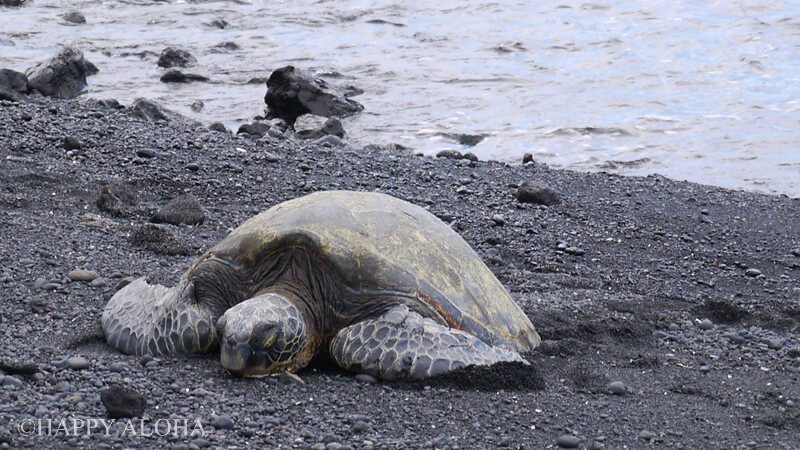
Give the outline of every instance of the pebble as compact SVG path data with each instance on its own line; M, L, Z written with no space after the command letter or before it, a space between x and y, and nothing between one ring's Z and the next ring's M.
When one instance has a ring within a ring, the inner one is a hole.
M532 182L524 181L519 187L516 196L517 201L524 203L532 203L549 206L560 203L561 201L561 197L559 193L544 185L536 182Z
M77 11L70 11L63 16L64 20L67 22L75 24L86 24L86 19L84 15Z
M189 170L193 172L199 171L201 167L200 166L199 164L195 163L190 163L185 167Z
M571 435L563 435L558 438L557 443L558 446L564 448L577 448L580 444L580 439L575 436Z
M795 249L791 250L791 254L797 257L800 257L800 248Z
M768 348L773 350L777 350L781 349L784 345L784 340L778 338L768 339L767 344Z
M136 150L137 157L138 156L142 158L152 158L157 155L156 154L155 150L150 148L141 148Z
M757 277L762 274L760 270L752 268L745 270L745 275L751 277Z
M655 437L654 433L651 432L647 430L643 430L639 433L638 437L643 440L650 440L654 438Z
M81 356L76 356L68 359L67 362L68 367L73 370L82 370L86 369L90 367L90 362L85 358Z
M732 343L739 345L743 344L746 341L744 337L737 333L731 333L726 336Z
M625 395L627 391L626 385L621 381L615 381L608 384L607 387L608 391L615 395Z
M97 272L90 270L71 270L67 275L68 278L73 281L86 281L90 282L98 278L100 276Z
M704 319L698 323L698 327L703 330L710 330L714 328L714 325L712 321L708 319Z
M75 150L80 149L82 148L82 144L76 137L72 136L66 136L63 141L63 145L66 150Z
M109 280L105 278L99 277L90 282L91 287L105 287L109 286Z
M121 279L118 283L115 290L119 290L123 288L135 280L135 278L133 277L128 276Z
M364 373L360 373L355 376L355 380L362 383L371 384L375 384L379 381L374 376Z
M530 153L525 153L523 156L522 160L522 164L525 164L529 162L533 162L533 155Z
M216 429L226 429L231 430L235 427L232 419L230 415L222 413L218 416L214 417L212 424Z
M445 149L440 151L435 155L440 158L461 159L463 158L463 154L460 152L456 150L449 149Z
M570 246L563 250L567 253L570 254L577 256L580 256L585 254L584 250L578 247Z
M362 421L358 421L353 425L352 430L357 433L361 433L366 431L369 429L369 425L366 423Z
M505 219L503 215L499 214L495 214L492 216L492 220L496 225L501 226L505 224Z

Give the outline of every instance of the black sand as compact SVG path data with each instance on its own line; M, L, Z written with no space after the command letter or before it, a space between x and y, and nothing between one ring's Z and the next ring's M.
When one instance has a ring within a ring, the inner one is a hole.
M555 170L534 163L523 166L414 156L405 150L340 148L269 138L260 141L233 137L178 120L151 125L123 110L106 108L91 100L55 101L34 98L31 104L0 102L0 296L0 447L199 447L396 448L555 447L558 442L588 447L799 448L800 438L800 200L713 188L659 177L633 178ZM117 353L104 344L98 324L104 306L123 277L147 275L151 281L172 285L200 253L250 216L283 200L323 189L379 190L424 206L451 224L481 255L527 313L546 342L528 357L533 366L507 365L471 370L422 383L364 383L322 362L298 374L305 383L235 378L219 366L216 355L143 359ZM99 391L116 382L135 389L147 398L143 436L138 421L133 435L119 418L107 435L101 430L24 435L18 424L50 419L54 430L62 420L106 418ZM160 206L185 193L194 194L206 213L201 225L147 225ZM516 185L534 180L561 192L563 203L548 208L515 201ZM129 199L118 204L117 215L99 210L95 202L107 183L129 184ZM151 428L159 419L201 421L203 436L175 435ZM65 275L73 269L93 269L106 282L70 282ZM83 371L69 368L65 359L82 355L90 363ZM491 219L502 214L503 226Z

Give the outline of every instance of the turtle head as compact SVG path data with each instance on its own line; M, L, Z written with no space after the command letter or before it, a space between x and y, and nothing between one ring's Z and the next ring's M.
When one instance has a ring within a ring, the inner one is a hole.
M313 351L308 344L306 324L299 309L282 295L269 293L251 298L229 309L217 322L216 328L220 341L220 355L222 365L231 371L245 376L256 377L287 371L294 371L306 366L313 357Z

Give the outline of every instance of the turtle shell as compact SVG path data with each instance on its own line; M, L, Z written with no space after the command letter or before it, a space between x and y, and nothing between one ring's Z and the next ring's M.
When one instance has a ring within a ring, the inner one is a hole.
M529 351L539 344L540 338L528 318L477 254L458 234L431 213L418 206L381 193L344 191L322 191L281 203L246 221L205 255L227 260L242 268L253 268L287 247L300 248L318 256L324 268L353 293L397 294L425 304L423 309L434 309L450 326L473 334L490 344L508 347L521 352Z

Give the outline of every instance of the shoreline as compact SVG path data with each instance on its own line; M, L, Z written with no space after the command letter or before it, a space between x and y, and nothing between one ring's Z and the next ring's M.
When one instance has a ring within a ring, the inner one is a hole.
M0 449L48 445L131 446L276 446L306 448L392 448L555 447L562 436L576 437L581 448L668 446L687 448L794 448L800 442L800 200L669 180L660 176L635 177L556 170L535 162L524 165L416 156L401 148L350 148L270 136L252 139L217 132L179 118L155 124L87 98L63 102L32 95L29 103L0 102L0 224L3 230L0 317L7 341L1 350ZM360 383L350 374L319 364L298 374L305 384L235 378L222 369L215 355L138 358L119 354L104 344L99 328L101 311L123 277L148 276L149 281L172 285L197 257L247 218L281 201L322 189L378 190L423 206L448 223L471 244L528 315L544 341L528 358L533 367L515 366L471 370L457 376L419 383ZM149 402L144 416L153 421L175 417L203 422L204 436L24 436L14 427L21 419L105 418L98 391L117 382L141 392ZM184 192L194 194L205 212L205 222L195 226L152 225L149 219L157 209ZM561 194L562 203L548 207L517 202L515 192L526 181L544 184ZM127 185L136 201L122 205L118 216L99 210L95 202L108 183ZM106 283L70 282L65 275L75 269L95 270ZM73 371L65 361L74 356L86 357L90 367ZM212 425L220 413L231 417L232 427Z

